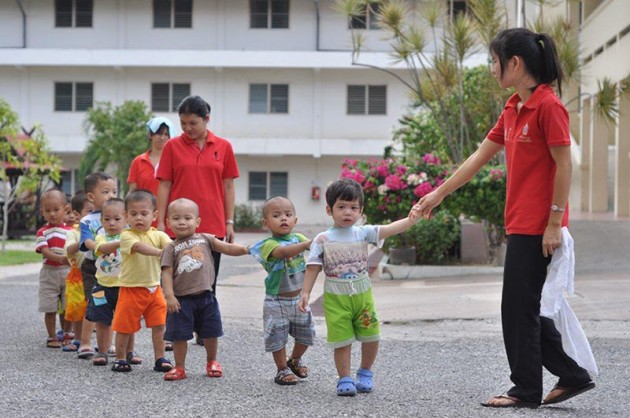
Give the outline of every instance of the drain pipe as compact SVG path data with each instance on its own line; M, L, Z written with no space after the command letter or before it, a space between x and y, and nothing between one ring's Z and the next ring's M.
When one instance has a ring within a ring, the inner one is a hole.
M26 48L26 43L27 35L26 30L27 32L26 23L26 14L23 6L21 2L21 0L16 0L16 3L19 8L22 15L23 31L22 38L22 48Z
M314 8L315 6L316 27L316 51L320 51L320 17L319 0L313 0Z

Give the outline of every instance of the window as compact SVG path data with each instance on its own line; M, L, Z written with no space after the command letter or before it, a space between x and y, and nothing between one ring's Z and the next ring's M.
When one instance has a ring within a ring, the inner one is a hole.
M72 183L74 179L75 183L78 176L78 170L74 169L66 170L61 172L61 191L68 195L73 195L76 185Z
M250 84L249 113L288 113L288 98L289 86L286 84Z
M454 20L460 15L465 16L468 12L467 8L467 4L465 0L447 0L447 9L452 20Z
M289 28L289 0L250 0L250 28L270 28L274 29L279 28Z
M387 86L381 85L371 85L367 86L363 85L347 85L347 115L385 115L387 108Z
M153 6L154 28L192 28L192 0L153 0Z
M55 27L92 27L93 15L93 0L55 0Z
M54 111L86 111L93 106L93 83L77 82L78 83L66 82L55 82L55 98Z
M378 22L378 15L380 10L380 6L377 2L364 7L363 8L360 14L351 17L349 23L349 29L380 29Z
M249 200L265 200L274 196L282 196L287 197L288 187L288 172L249 172Z
M178 107L182 100L190 94L190 83L151 83L151 107L153 112L176 112Z

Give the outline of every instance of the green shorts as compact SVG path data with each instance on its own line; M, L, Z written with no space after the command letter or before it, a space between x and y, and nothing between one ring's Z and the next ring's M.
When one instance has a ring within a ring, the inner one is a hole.
M378 341L380 337L380 326L376 315L371 284L369 276L365 274L355 279L340 279L325 277L323 306L328 334L327 338L328 346L332 348L340 348L351 344L355 341L365 342Z

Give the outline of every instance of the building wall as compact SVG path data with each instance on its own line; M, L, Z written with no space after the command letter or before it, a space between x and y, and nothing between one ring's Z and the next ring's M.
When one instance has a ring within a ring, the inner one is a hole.
M584 91L592 94L597 91L597 81L607 76L614 81L619 81L630 74L630 54L626 53L630 50L630 1L624 0L609 0L600 4L596 8L590 11L583 21L580 39L585 62L584 75L582 82Z
M233 142L242 175L236 182L237 203L248 202L248 173L252 171L287 171L289 180L289 196L295 203L301 222L328 224L330 220L324 212L323 192L328 182L338 177L343 157L364 158L381 156L385 145L389 144L398 120L407 110L409 99L408 90L390 74L350 64L351 42L347 19L333 8L334 0L291 0L289 29L249 29L249 0L194 0L192 28L153 28L152 0L106 0L94 1L93 28L54 28L54 0L22 0L27 16L27 49L22 49L22 20L15 0L0 0L0 48L14 48L14 53L24 53L31 64L0 60L0 95L18 111L24 126L41 123L54 151L62 157L65 169L76 170L87 141L83 126L86 112L54 112L54 82L94 82L94 102L108 101L117 106L127 100L151 101L151 82L191 83L191 93L202 95L213 107L209 129ZM289 83L289 114L248 114L249 83ZM387 115L346 115L346 89L348 84L387 85ZM366 30L364 49L371 52L388 51L388 43L382 30ZM406 71L386 60L363 53L359 62L382 65L402 76ZM421 11L427 0L409 0L409 16ZM322 199L316 202L310 198L312 186L322 187ZM509 16L516 15L515 0L503 1ZM159 114L177 122L177 114L168 112ZM74 179L72 190L81 189L82 179ZM250 62L236 62L234 55L244 55ZM432 50L431 32L427 29L428 51ZM527 9L528 18L535 15L530 4ZM316 18L317 9L319 13L319 27Z

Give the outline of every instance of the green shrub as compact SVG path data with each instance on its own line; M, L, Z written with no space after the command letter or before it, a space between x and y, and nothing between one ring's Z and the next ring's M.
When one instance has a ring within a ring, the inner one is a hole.
M387 253L389 249L408 245L411 243L416 247L416 264L443 264L448 261L448 256L449 252L460 240L461 227L460 220L445 210L441 210L429 219L422 219L407 231L401 234L387 238L383 246L383 251Z
M465 185L447 197L442 204L444 208L455 214L462 214L476 222L485 221L487 233L492 247L496 247L505 241L504 222L504 209L506 197L506 168L501 165L486 165Z
M256 206L252 204L241 204L235 206L235 218L234 220L236 229L262 229L262 211L260 206Z

